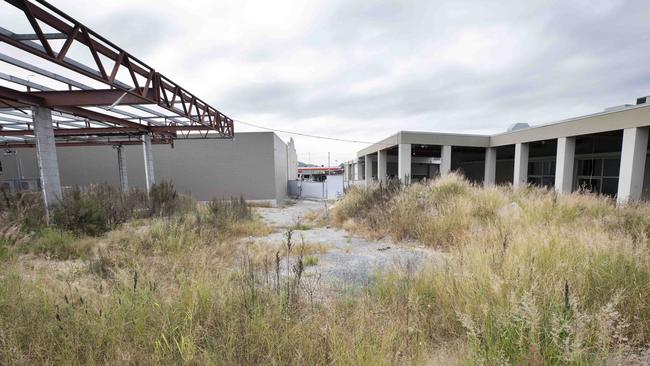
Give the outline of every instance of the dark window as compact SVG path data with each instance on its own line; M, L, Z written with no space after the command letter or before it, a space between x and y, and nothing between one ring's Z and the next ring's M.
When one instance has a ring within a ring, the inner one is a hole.
M546 176L545 175L542 179L541 185L545 187L553 187L554 185L554 177Z
M544 162L544 166L543 175L550 175L554 176L555 175L556 163L554 160L552 161L546 161Z
M604 159L603 177L604 176L617 176L619 175L620 165L620 159Z
M543 173L543 162L539 161L535 162L529 162L529 172L527 172L531 175L542 175Z
M529 162L528 183L534 185L548 187L553 187L555 178L555 160L553 159L551 160L537 160Z
M602 188L601 193L604 194L608 195L613 196L617 194L618 186L618 178L603 178L602 183Z
M600 191L600 181L601 180L597 179L581 178L583 179L578 179L578 187L583 190L586 191L595 193L599 193Z
M578 175L589 176L600 175L601 171L602 160L600 158L596 160L580 160L578 166Z
M541 185L541 179L537 177L533 177L529 176L528 179L528 183L532 185Z
M613 196L617 195L620 159L616 158L577 160L577 168L576 187L596 193Z

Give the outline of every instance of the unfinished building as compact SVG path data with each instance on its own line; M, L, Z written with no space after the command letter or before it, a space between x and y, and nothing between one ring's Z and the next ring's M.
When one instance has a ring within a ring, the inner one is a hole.
M350 181L383 181L391 177L407 182L446 175L453 171L460 171L468 180L488 184L510 184L517 186L528 184L550 187L561 193L569 193L579 189L615 197L620 202L650 199L650 161L647 157L650 120L650 98L637 98L636 104L610 108L598 113L540 125L515 124L506 132L493 135L481 135L446 133L401 131L358 152L357 160L346 163L346 178Z
M45 1L7 0L0 3L0 11L10 22L11 29L0 27L0 123L0 178L3 188L8 190L41 189L48 208L62 199L62 186L107 183L123 188L138 187L149 190L156 181L171 180L181 190L191 193L198 199L244 195L251 199L282 199L286 194L286 177L292 174L289 165L297 163L293 143L286 144L273 133L238 134L235 140L233 120L150 66Z

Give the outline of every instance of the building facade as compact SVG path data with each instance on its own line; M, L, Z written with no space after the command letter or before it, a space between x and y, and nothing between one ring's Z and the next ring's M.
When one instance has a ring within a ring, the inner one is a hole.
M526 183L555 188L558 192L567 193L580 189L616 197L619 202L650 199L650 161L647 157L650 120L650 103L646 103L646 98L639 98L636 105L626 105L607 109L602 112L547 124L532 126L516 124L506 132L493 135L481 135L401 131L358 152L356 160L346 163L346 180L382 181L390 177L410 181L447 175L450 171L459 171L469 180L486 184L511 184L516 187Z
M243 197L248 200L281 201L287 197L287 180L297 175L297 158L293 139L286 143L272 132L236 133L233 140L215 139L183 139L175 141L173 148L169 145L152 145L153 175L155 182L171 181L177 190L190 194L197 200L208 200L215 198ZM127 145L118 150L111 146L57 147L57 154L61 183L64 187L69 186L107 183L116 187L122 187L121 177L127 178L129 187L145 188L145 168L142 145ZM0 156L0 181L7 182L20 177L29 182L39 179L39 172L35 148L18 148ZM120 165L122 165L124 174L120 174ZM123 164L118 163L118 158L122 159Z

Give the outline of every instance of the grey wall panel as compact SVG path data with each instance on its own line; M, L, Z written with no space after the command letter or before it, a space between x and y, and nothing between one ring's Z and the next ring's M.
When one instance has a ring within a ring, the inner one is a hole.
M287 146L279 137L274 134L273 137L273 157L274 161L273 170L273 174L275 194L275 198L278 203L287 198L287 183L289 174L288 170L289 158Z
M156 182L172 181L179 191L190 193L197 199L202 200L243 195L246 199L265 200L277 199L279 192L286 196L286 145L273 132L257 132L253 133L237 133L234 140L199 139L187 140L177 140L173 149L168 145L154 145L153 151ZM110 145L97 147L75 147L57 148L62 184L65 186L107 183L119 188L119 178L117 164L117 153ZM144 164L142 146L134 145L125 147L129 185L134 187L144 188ZM37 163L34 149L17 149L23 168L25 179L38 177ZM16 170L13 156L0 156L3 167L3 173L0 179L16 178ZM279 159L281 164L278 168L283 174L276 174L275 159ZM284 179L281 189L275 190L280 178Z

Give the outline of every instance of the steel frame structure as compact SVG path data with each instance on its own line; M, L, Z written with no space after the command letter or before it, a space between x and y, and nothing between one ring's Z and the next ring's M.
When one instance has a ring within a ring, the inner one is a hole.
M35 0L38 5L28 0L5 0L0 7L13 7L23 14L34 33L22 34L0 27L0 44L11 45L11 50L36 56L44 61L38 65L0 52L0 62L38 75L67 86L66 90L59 90L18 77L0 72L0 79L11 87L0 85L0 146L31 147L34 133L31 117L31 106L45 106L53 111L54 132L58 144L69 146L84 146L96 144L135 144L141 134L150 134L154 143L173 143L174 139L191 137L232 138L234 134L233 120L132 55L44 0ZM85 64L68 56L73 47L86 50L92 57L92 61ZM47 65L72 71L77 77L66 77L47 69ZM96 89L81 81L91 79L107 86L103 89ZM64 40L62 47L55 47L55 40ZM52 29L56 33L46 33L43 29Z

